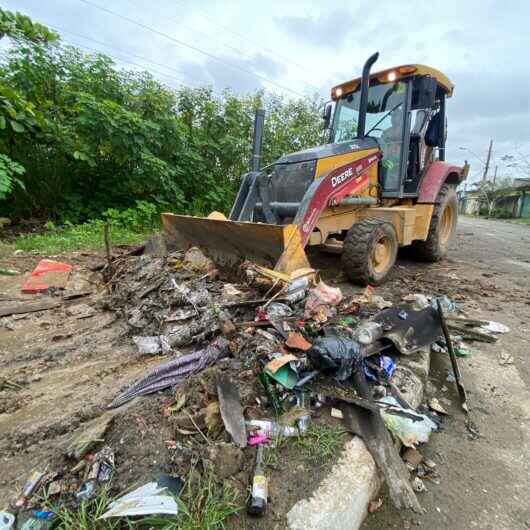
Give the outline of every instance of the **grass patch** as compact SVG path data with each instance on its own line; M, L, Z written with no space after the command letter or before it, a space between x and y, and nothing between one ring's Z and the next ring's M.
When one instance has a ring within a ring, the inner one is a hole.
M29 234L23 235L14 240L10 246L24 251L36 251L51 254L79 250L104 249L103 227L105 222L97 220L78 225L69 225L62 227L53 227L44 233L40 234ZM138 232L126 227L111 223L110 228L110 237L112 244L138 244L146 240L148 232Z
M296 444L302 452L305 457L309 459L315 459L324 462L336 456L343 444L347 432L341 427L332 426L324 423L311 423L305 435L297 440Z
M236 490L228 486L217 484L212 470L208 469L201 475L195 466L190 472L188 476L194 479L188 480L179 500L179 517L168 525L167 519L153 517L143 520L141 524L151 525L150 527L163 530L216 530L223 529L225 521L231 516L242 510L242 506L238 501L239 494Z
M281 468L282 464L282 459L280 455L281 450L289 443L292 438L287 438L278 434L275 439L272 447L265 446L264 449L263 463L265 468L277 470Z
M103 488L94 499L80 503L75 509L64 506L57 510L58 524L55 528L59 530L168 530L222 530L227 518L243 509L238 502L238 493L235 489L217 484L213 473L210 469L200 474L195 466L188 476L194 478L187 481L184 489L176 500L179 506L179 514L175 517L164 515L155 515L138 519L114 518L102 520L97 520L108 508L109 504L115 499L110 496L108 488ZM53 510L53 506L48 501L47 508Z
M109 493L109 489L106 487L101 489L97 496L91 500L82 502L75 508L70 508L64 505L56 511L58 522L56 530L71 530L75 528L77 530L122 530L134 528L133 523L123 519L114 519L96 520L108 509L108 505L114 500ZM48 505L47 508L54 511L53 505Z
M516 219L510 219L509 222L517 224L529 225L530 227L530 218L518 218Z

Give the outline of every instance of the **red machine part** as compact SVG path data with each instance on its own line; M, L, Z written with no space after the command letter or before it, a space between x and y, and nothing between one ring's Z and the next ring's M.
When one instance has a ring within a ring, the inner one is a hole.
M302 207L294 222L300 226L302 245L305 246L322 212L332 200L339 202L348 195L360 193L369 186L368 170L372 165L377 164L382 154L375 153L335 169L325 176L316 181L309 189L303 202L307 202Z
M442 185L447 181L453 184L457 185L463 180L462 173L463 168L443 161L433 161L430 165L422 179L418 191L418 203L434 203Z

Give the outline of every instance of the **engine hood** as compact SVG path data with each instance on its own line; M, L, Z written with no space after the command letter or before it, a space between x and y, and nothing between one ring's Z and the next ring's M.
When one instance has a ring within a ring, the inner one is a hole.
M378 141L374 138L368 137L361 139L356 139L346 142L327 144L285 155L278 159L276 164L286 164L304 162L340 155L356 151L360 151L378 147Z

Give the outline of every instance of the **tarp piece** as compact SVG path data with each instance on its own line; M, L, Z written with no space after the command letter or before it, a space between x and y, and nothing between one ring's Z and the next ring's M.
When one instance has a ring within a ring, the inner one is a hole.
M30 294L34 294L48 290L50 288L65 288L68 278L72 268L70 264L43 259L26 279L23 284L21 289L23 293Z

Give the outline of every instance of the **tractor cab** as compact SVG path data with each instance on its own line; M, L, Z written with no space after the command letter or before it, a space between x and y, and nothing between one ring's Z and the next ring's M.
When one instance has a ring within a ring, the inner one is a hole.
M379 184L382 198L416 198L422 174L433 160L444 160L445 135L445 98L452 96L453 84L439 71L423 65L406 65L370 74L363 124L361 77L332 88L331 96L336 105L331 118L331 105L327 107L324 117L330 130L332 144L353 143L362 138L376 139L382 153L381 169L379 175ZM361 124L364 130L360 131Z

